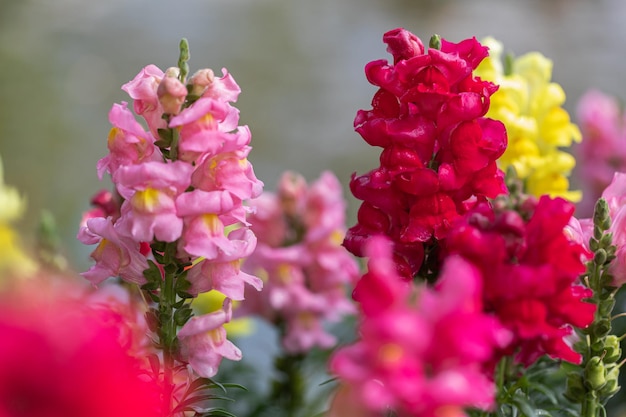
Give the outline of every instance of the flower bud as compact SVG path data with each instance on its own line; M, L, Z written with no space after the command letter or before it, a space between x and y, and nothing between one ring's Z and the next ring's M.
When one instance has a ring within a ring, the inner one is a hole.
M175 115L179 113L187 95L187 89L176 77L166 76L162 80L157 89L157 95L165 113Z
M205 90L213 83L215 78L214 73L211 69L201 69L194 73L190 79L189 84L191 85L190 94L197 97L201 97Z
M592 334L597 338L601 338L607 335L611 330L611 325L610 320L606 319L601 319L592 324Z
M607 201L603 198L599 198L595 205L593 217L593 221L594 225L603 225L608 218L610 223L609 208ZM605 230L609 228L606 226Z
M607 381L606 385L599 390L598 394L604 397L605 400L609 398L618 392L620 388L619 383L619 366L614 366L607 372Z
M593 390L598 390L606 384L607 380L607 373L606 368L600 357L594 355L589 361L585 367L584 372L584 379L585 385L589 388Z
M616 302L615 298L611 297L601 301L598 305L598 312L599 316L604 317L609 316L611 312L612 312Z
M619 339L616 335L608 335L605 340L605 348L604 363L615 363L620 359L621 355L621 349Z
M441 41L442 39L440 35L436 34L434 34L430 39L429 43L429 47L435 49L440 50L441 48Z
M610 248L612 244L612 240L613 236L612 233L606 233L599 239L600 241L600 246L604 248Z
M600 248L595 251L594 258L594 262L599 265L604 265L607 259L607 255L606 251L602 248Z

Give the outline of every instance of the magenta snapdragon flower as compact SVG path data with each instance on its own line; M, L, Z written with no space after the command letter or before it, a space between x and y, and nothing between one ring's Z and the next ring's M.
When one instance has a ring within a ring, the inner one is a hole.
M482 302L482 280L478 269L460 257L453 256L446 259L439 282L434 289L423 286L417 287L403 280L393 266L391 241L383 237L373 237L365 247L369 256L368 272L358 283L356 296L364 313L359 328L359 339L352 345L338 349L331 359L330 368L348 388L349 395L355 403L362 404L371 412L394 411L403 416L430 416L442 413L464 416L463 409L469 407L489 409L495 404L495 386L488 371L496 358L498 350L507 345L511 335L495 318L484 313Z

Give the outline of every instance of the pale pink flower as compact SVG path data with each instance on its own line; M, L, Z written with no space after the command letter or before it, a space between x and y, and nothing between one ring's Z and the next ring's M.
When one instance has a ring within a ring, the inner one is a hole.
M179 196L176 202L177 211L179 215L184 217L184 227L179 244L179 251L183 251L191 255L204 257L208 259L216 259L221 251L228 256L237 252L231 241L225 234L225 226L236 223L247 224L245 217L246 213L245 207L229 191L205 191L197 189Z
M240 360L242 356L241 351L231 342L226 337L226 331L223 326L231 320L232 314L231 300L227 298L224 302L222 309L218 311L200 316L193 317L178 331L178 337L180 344L180 353L183 360L189 363L195 372L202 377L211 378L216 374L223 357L232 360Z
M158 129L167 127L166 121L162 118L163 110L157 95L157 90L160 83L164 76L164 72L154 65L148 65L137 74L133 80L123 85L122 90L126 91L133 100L133 107L136 114L144 117L153 136L158 138Z
M94 218L87 220L86 225L80 229L77 237L82 243L90 245L97 244L97 248L90 255L96 262L89 270L80 274L94 284L98 284L110 277L120 277L129 282L144 284L146 280L142 272L148 268L147 258L140 251L140 243L127 235L120 234L110 218Z
M107 145L109 150L109 154L98 161L97 166L98 175L101 179L105 171L112 174L121 166L131 164L135 164L151 160L154 161L161 159L161 153L154 145L155 140L152 135L144 130L142 126L138 123L131 111L127 109L127 103L123 102L122 104L114 104L109 113L109 121L114 126L110 131Z
M246 158L250 148L247 146L238 151L228 152L224 152L214 156L208 157L197 167L192 176L192 185L197 188L207 191L222 190L227 190L241 200L245 200L257 197L260 195L263 189L263 183L257 179L254 173L252 165Z
M189 187L193 166L181 161L176 161L171 163L155 162L147 162L142 164L123 166L116 171L113 179L119 192L126 200L122 206L122 216L119 221L120 227L127 229L129 234L138 241L151 241L155 239L166 242L173 242L180 237L183 226L183 219L177 215L175 201L177 197Z
M262 280L241 270L241 259L248 257L254 250L256 246L256 236L248 229L242 228L230 232L228 236L231 251L228 255L223 251L219 251L215 258L203 260L189 270L187 278L191 284L188 292L195 295L215 289L233 300L244 300L244 289L246 282L258 291L262 290L263 284Z
M243 131L239 134L233 132L238 128L239 110L225 102L209 98L202 98L170 120L169 127L178 129L180 137L179 144L179 158L189 162L194 162L200 157L206 155L215 155L222 152L226 143L231 142L238 144L248 144L250 139L249 131Z
M192 86L191 93L197 96L201 96L216 99L221 101L236 102L241 90L231 75L227 72L226 68L222 68L222 77L216 79L214 72L210 69L202 69L193 74L189 81Z
M212 82L208 84L203 96L220 100L231 102L236 102L241 91L240 87L237 84L232 76L228 72L226 68L222 68L222 77L217 78L213 78Z

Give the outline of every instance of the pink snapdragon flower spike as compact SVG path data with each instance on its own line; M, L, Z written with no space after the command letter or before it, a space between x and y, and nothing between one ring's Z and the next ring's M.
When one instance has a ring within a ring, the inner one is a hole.
M263 183L257 179L249 160L251 133L247 126L239 126L239 110L231 105L241 92L232 76L224 69L222 77L216 77L211 69L201 70L188 80L188 50L182 41L179 67L162 71L154 65L147 66L131 81L122 87L133 100L132 107L136 115L144 117L150 132L145 131L125 103L113 105L109 117L113 126L108 141L109 154L98 163L98 174L110 173L117 194L104 195L92 204L97 207L85 215L78 236L84 244L98 244L91 256L97 263L82 275L97 285L112 276L140 285L149 303L148 315L162 354L157 361L162 363L157 368L153 357L150 367L160 369L159 378L163 380L163 398L172 416L176 402L194 392L211 388L196 377L214 377L223 357L238 360L242 353L226 339L226 332L222 325L231 319L231 300L243 301L246 285L258 292L263 286L261 279L242 269L242 260L254 251L257 241L247 216L255 210L247 201L262 194ZM214 289L228 298L222 310L205 316L189 318L193 315L191 303L184 301ZM183 375L169 368L187 369L188 364L194 372ZM186 382L180 384L174 380L180 377ZM185 384L192 391L184 392Z
M258 315L277 325L284 325L283 346L289 354L304 353L314 347L329 348L337 341L324 327L324 323L336 321L355 310L346 295L346 286L353 285L357 277L358 269L356 262L340 245L345 229L345 205L338 180L329 172L323 173L320 178L309 185L302 176L293 172L285 172L281 178L276 193L265 193L252 201L257 210L250 215L251 227L258 237L257 249L244 263L243 270L264 277L264 288L262 292L246 295L246 303L241 306L242 311Z
M223 357L232 360L240 360L242 356L241 351L231 342L226 337L226 330L222 327L232 319L231 301L227 298L224 302L223 308L219 311L191 318L178 332L178 336L180 343L180 352L184 360L189 363L196 373L201 376L207 378L215 376Z
M379 88L372 100L372 110L359 110L354 121L355 129L369 145L382 147L380 166L363 175L353 175L350 187L355 197L363 201L356 225L349 229L344 244L349 251L358 256L363 256L363 246L374 234L388 235L394 243L394 258L407 278L417 274L424 260L424 246L445 238L450 227L467 209L468 203L507 193L503 173L496 167L496 159L503 154L508 142L503 123L484 117L490 105L490 97L498 87L473 75L473 71L489 51L473 38L457 43L441 40L440 50L432 47L427 50L416 36L404 29L398 28L386 33L382 38L393 57L393 65L383 60L372 61L364 67L368 81Z
M331 359L330 368L348 388L352 398L372 412L394 410L398 415L417 416L430 416L445 412L464 416L463 408L475 407L487 410L494 406L495 387L487 370L497 358L498 350L507 345L512 335L493 317L483 313L481 276L479 270L460 257L450 257L445 262L440 282L435 289L420 287L399 280L393 266L391 241L384 237L373 237L365 247L371 256L368 263L368 274L359 282L362 294L388 294L381 303L373 297L360 299L364 313L359 330L360 339L353 345L339 349Z

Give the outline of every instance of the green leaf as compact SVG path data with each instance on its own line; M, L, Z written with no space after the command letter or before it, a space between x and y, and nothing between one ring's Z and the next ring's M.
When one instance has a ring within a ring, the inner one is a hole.
M162 281L162 275L160 270L156 264L152 260L148 260L149 268L143 271L143 275L149 283L157 283L157 287L153 289L158 288L158 284Z
M546 396L547 400L551 403L555 405L559 402L553 389L550 387L544 384L537 382L533 382L530 387L531 390L535 390L541 393Z
M215 416L220 417L235 417L237 416L223 409L217 408L216 408L211 410L206 414L205 413L204 417L211 417Z
M160 140L156 141L154 145L161 147L169 147L171 144L173 137L173 130L168 128L167 129L159 128L157 130ZM163 146L159 145L159 141L165 144L165 146Z
M179 326L183 326L191 317L193 314L193 312L189 306L190 305L184 305L183 307L177 310L174 314L174 319L175 323Z
M524 416L529 417L536 417L537 415L535 412L535 410L528 401L528 399L521 395L516 395L512 400L512 402L516 407Z

